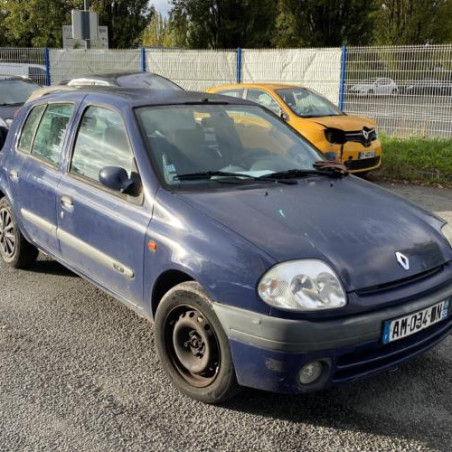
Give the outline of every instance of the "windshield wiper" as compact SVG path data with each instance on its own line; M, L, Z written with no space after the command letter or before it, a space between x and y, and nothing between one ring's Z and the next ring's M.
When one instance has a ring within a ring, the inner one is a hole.
M314 169L290 169L290 170L275 172L261 177L269 178L273 178L281 180L286 179L284 178L290 179L302 177L315 175L316 176L343 177L348 175L348 169L343 165L339 163L326 161L318 161L313 164Z
M183 181L186 180L209 180L215 177L224 177L229 179L232 178L239 180L242 179L260 181L266 181L277 182L287 184L295 184L296 181L283 180L284 178L273 177L273 174L270 174L268 178L267 175L257 177L247 174L231 172L219 171L207 171L205 172L199 172L182 174L174 176L174 179ZM219 178L218 181L222 181Z

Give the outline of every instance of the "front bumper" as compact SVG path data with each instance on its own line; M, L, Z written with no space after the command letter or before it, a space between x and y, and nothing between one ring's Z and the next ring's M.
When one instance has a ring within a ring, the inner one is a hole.
M407 360L428 350L446 337L452 331L452 309L447 318L429 328L390 344L383 344L382 339L384 321L400 317L423 309L443 300L452 299L452 284L417 300L372 312L333 320L291 320L272 317L216 303L214 309L229 338L232 355L238 380L241 385L275 392L296 393L312 391L347 382L395 367ZM325 364L325 376L319 382L309 386L303 386L298 383L298 373L303 366L314 360L322 360Z
M342 152L342 157L341 162L348 167L351 173L356 173L372 171L378 169L382 163L382 149L381 142L377 139L368 147L363 146L361 143L349 141L345 143ZM341 152L341 146L329 143L325 141L317 144L317 147L323 152L336 152L338 160ZM371 151L375 152L375 157L360 159L360 153Z

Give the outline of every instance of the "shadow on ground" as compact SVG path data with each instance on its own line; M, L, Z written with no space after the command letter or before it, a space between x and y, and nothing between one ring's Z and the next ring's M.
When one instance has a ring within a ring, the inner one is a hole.
M450 361L444 361L435 350L406 364L395 371L389 372L330 390L296 396L275 394L245 389L239 397L229 402L224 408L291 422L364 433L400 439L414 440L431 448L450 451L452 440L451 418L452 419L450 380L452 365Z

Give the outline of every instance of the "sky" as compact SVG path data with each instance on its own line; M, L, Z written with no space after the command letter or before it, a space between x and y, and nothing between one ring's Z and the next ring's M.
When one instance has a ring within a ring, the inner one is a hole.
M160 12L165 16L167 16L169 10L171 5L170 6L169 0L151 0L150 3L155 6L156 10Z

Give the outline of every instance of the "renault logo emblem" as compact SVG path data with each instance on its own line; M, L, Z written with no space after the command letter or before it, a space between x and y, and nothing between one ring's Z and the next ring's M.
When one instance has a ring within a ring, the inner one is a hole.
M366 141L369 139L369 131L368 131L364 129L362 131L363 136Z
M395 254L398 262L402 267L403 269L407 271L410 269L410 265L409 260L405 255L399 252L396 252Z

